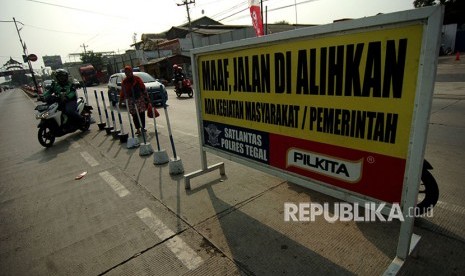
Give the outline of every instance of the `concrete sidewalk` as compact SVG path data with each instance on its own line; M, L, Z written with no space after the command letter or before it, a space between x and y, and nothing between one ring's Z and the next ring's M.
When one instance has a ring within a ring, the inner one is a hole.
M431 111L430 124L425 157L434 167L432 173L438 182L440 193L439 201L434 209L434 217L417 219L415 223L415 233L420 234L422 238L414 253L407 261L401 271L401 275L461 275L465 273L465 269L461 260L465 258L465 209L463 203L465 192L463 181L465 175L463 171L465 152L465 123L462 119L465 115L465 64L463 54L458 62L454 56L439 57L432 110Z
M192 180L192 190L188 191L184 190L183 176L170 176L168 165L157 166L153 165L153 157L138 157L138 149L128 150L115 143L111 143L111 138L103 132L93 133L84 139L97 151L113 162L139 185L179 217L216 249L227 258L234 262L241 273L253 275L275 275L279 274L298 275L328 274L337 275L377 275L382 274L394 257L399 229L399 222L383 223L358 223L354 222L338 223L328 223L322 218L315 222L284 222L283 211L285 202L336 202L334 198L308 190L238 164L208 155L211 164L222 161L226 164L226 176L222 177L216 171ZM189 137L177 137L177 151L183 160L185 171L190 172L199 169L199 154L197 142ZM160 144L169 145L167 134L162 132ZM152 146L156 142L151 138Z
M217 171L192 179L192 190L186 192L182 175L170 176L167 165L157 166L152 164L153 156L139 157L137 149L130 150L124 149L103 132L93 131L85 139L89 146L113 162L139 185L158 200L223 255L234 263L239 274L258 275L275 275L279 274L298 275L381 275L395 257L400 222L380 222L374 223L344 222L328 223L322 219L315 222L283 222L284 202L302 202L333 203L335 199L215 156L208 155L209 164L226 162L226 176L221 177ZM418 219L414 232L422 236L414 254L406 261L400 275L427 274L461 275L465 273L465 233L459 229L463 224L463 214L459 205L448 204L438 208L434 219ZM177 153L182 159L186 173L200 169L198 141L191 136L176 136ZM463 82L445 83L436 83L435 96L460 97L464 95ZM169 141L166 130L162 130L160 140L170 154ZM118 268L124 270L125 265L130 265L133 272L142 273L137 266L129 262ZM155 148L154 134L152 129L149 140ZM458 205L458 212L447 210ZM436 176L442 174L439 170L432 173ZM457 174L464 176L462 170L457 170ZM208 274L216 274L211 271L202 271ZM461 220L456 222L457 214Z
M232 273L251 275L276 275L280 274L295 275L382 275L395 256L400 226L400 222L343 222L329 223L322 219L312 222L283 222L283 204L287 202L298 203L302 202L333 203L336 199L301 187L266 174L212 155L208 155L209 164L225 162L226 176L221 177L217 171L192 179L192 190L184 190L184 180L182 175L170 176L168 165L154 166L152 156L140 157L137 149L127 150L110 137L94 129L85 138L88 147L99 153L121 170L139 186L186 223L187 227L196 233L219 254L228 260L226 267L234 263L234 269L222 267ZM422 237L414 253L406 262L400 273L401 275L426 274L459 275L465 273L465 250L464 215L461 203L447 200L450 190L441 190L442 203L436 208L435 217L417 219L414 232ZM441 131L434 126L448 127L441 115L445 104L455 101L465 95L464 80L460 81L463 63L452 63L445 57L438 67L438 75L447 75L447 82L436 82L435 97L446 97L437 105L433 105L432 125L430 132L429 145L426 158L439 165L446 156L433 157L437 143L442 143L444 137L434 136ZM182 159L186 173L198 170L200 165L198 140L188 135L177 135L175 140L178 154ZM151 266L147 258L149 251L136 258L117 267L113 272L131 271L133 275L142 275L147 266ZM438 167L433 172L441 186L444 181L456 181L465 177L464 171L456 167L454 179L442 178L443 168ZM195 275L221 275L210 267L187 273ZM166 129L161 129L160 141L170 155L169 140ZM154 132L150 130L149 142L155 147ZM462 125L457 131L457 137L464 137ZM465 109L455 115L464 118ZM463 157L464 146L459 149ZM464 193L457 196L463 200ZM145 260L142 267L139 259ZM461 156L458 161L464 164Z
M309 190L245 166L208 154L209 164L225 162L226 176L221 176L217 171L192 179L192 190L185 190L183 175L169 175L169 165L153 165L153 156L139 156L139 149L129 149L93 125L88 133L77 133L60 138L52 149L44 150L35 139L35 122L21 110L29 110L32 105L18 95L1 93L5 99L0 115L12 117L3 124L12 132L1 132L0 157L2 178L8 185L0 187L2 227L0 253L2 269L0 275L366 275L382 275L395 257L400 225L399 221L387 222L357 222L353 221L329 223L321 216L314 222L284 222L284 203L334 203L340 201L326 195ZM438 65L438 72L447 82L436 82L426 156L434 167L433 173L440 186L440 201L434 209L434 218L417 218L414 232L422 237L412 255L405 262L399 275L465 275L465 214L464 199L465 121L464 80L459 79L464 65L445 60ZM182 158L185 174L200 169L199 143L195 134L184 132L182 127L196 119L189 118L184 121L172 120L177 153ZM160 126L160 144L172 156L167 129ZM153 127L149 124L149 142L156 149ZM89 173L77 183L73 178L85 169ZM24 135L24 130L14 125L33 130L34 135Z

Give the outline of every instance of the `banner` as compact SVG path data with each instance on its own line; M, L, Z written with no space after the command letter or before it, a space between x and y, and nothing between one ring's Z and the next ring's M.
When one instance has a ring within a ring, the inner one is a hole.
M352 203L367 206L380 205L375 209L382 214L402 213L404 219L401 223L396 257L384 274L396 274L420 237L413 234L415 216L409 212L418 204L427 134L433 96L444 6L434 6L295 30L261 38L247 39L191 50L197 115L199 124L202 169L185 175L185 188L190 189L190 179L218 168L221 175L225 175L224 162L208 167L206 152L210 153L281 178L297 185Z
M197 60L204 142L204 146L209 147L280 170L392 203L400 201L408 154L423 30L423 25L419 23L405 26L330 36L287 41L201 55Z
M258 0L249 0L249 5L252 22L254 28L257 36L262 36L264 35L263 22L261 14L260 4L259 4Z

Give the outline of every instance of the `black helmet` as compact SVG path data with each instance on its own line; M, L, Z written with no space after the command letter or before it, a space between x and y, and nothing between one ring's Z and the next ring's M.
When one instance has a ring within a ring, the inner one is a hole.
M63 69L60 69L56 70L55 74L56 80L57 78L58 83L63 84L67 82L68 80L69 75L67 71Z

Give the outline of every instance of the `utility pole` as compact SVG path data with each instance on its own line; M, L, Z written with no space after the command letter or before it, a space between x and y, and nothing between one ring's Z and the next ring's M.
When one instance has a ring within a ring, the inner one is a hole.
M294 0L295 5L294 3L295 7L295 12L296 24L295 29L297 29L297 23L298 25L297 18L297 5L296 0Z
M28 55L27 48L25 43L23 43L17 24L17 22L13 16L13 20L15 24L15 25L20 41L21 45L23 49L24 56L27 61L31 75L35 88L37 94L38 92L38 87L32 67L32 65ZM24 25L23 23L19 22L20 24Z
M87 54L86 49L87 46L88 48L88 45L85 45L84 43L81 45L79 46L84 48L84 55L86 55Z
M133 43L136 50L137 48L136 47L137 37L137 33L133 33Z
M190 17L189 6L189 4L195 4L195 0L184 0L182 4L176 4L179 6L185 5L186 7L187 14L188 18L189 29L190 35L191 38L192 48L195 48L194 43L192 28Z

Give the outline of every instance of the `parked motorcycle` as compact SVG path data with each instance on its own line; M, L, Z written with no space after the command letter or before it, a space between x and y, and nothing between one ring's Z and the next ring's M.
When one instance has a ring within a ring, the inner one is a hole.
M427 211L435 206L438 200L439 196L439 191L437 182L429 170L433 169L432 165L426 160L424 160L421 178L420 188L418 198L417 207L421 215L422 214L427 212Z
M188 96L192 98L193 96L193 90L191 82L188 78L184 78L182 81L182 87L179 87L179 83L177 82L173 79L173 83L175 84L175 92L178 98L181 97L182 94L188 94Z
M35 110L37 110L36 117L40 121L38 125L38 140L41 145L48 148L52 146L56 137L60 137L77 130L86 131L89 129L91 120L92 107L86 104L85 98L79 97L77 101L77 109L85 121L79 125L68 122L68 118L62 111L62 106L58 97L52 96L50 100L45 104L36 106Z

